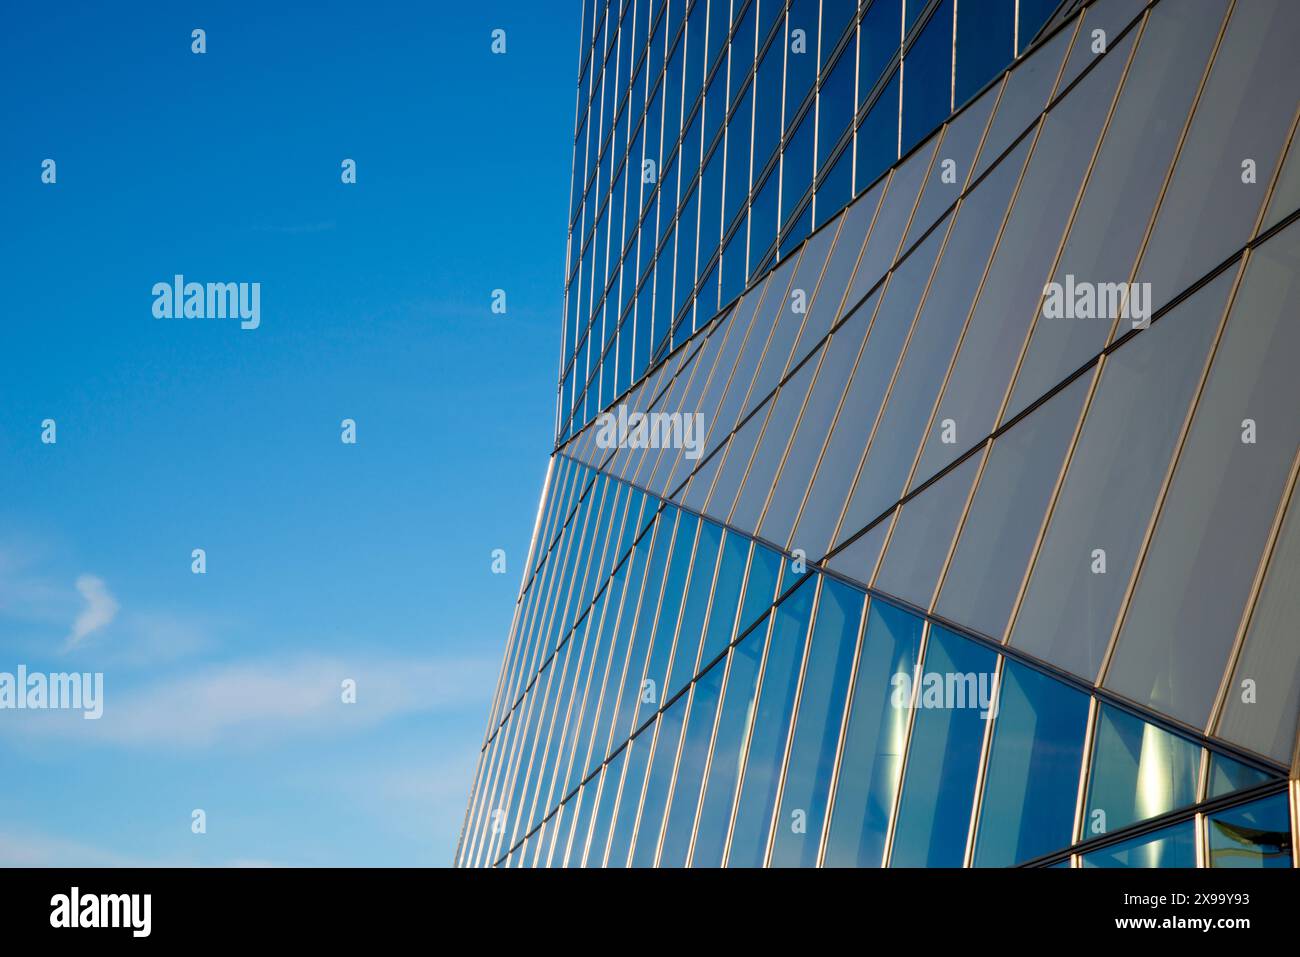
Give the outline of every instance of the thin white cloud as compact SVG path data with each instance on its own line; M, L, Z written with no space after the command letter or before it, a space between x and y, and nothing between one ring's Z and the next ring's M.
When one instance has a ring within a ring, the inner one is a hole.
M118 603L110 593L104 581L95 575L83 574L76 579L76 587L87 604L74 622L72 631L65 644L66 649L77 646L93 633L108 625L115 617L119 608Z
M0 831L0 867L128 867L161 866L167 862L146 860L59 837L40 834L29 831L18 833Z
M26 737L43 733L132 747L164 746L190 749L226 743L253 746L289 737L369 728L396 716L420 713L484 709L495 682L497 663L490 658L380 659L352 662L316 656L210 665L199 669L182 669L144 685L115 685L113 672L105 673L103 715L98 721L84 721L77 712L12 711L0 727ZM356 703L343 703L342 684L346 678L356 681Z
M203 862L190 855L172 857L146 858L58 836L27 830L21 833L0 830L0 867L59 868L168 868L203 866ZM282 866L275 862L258 858L235 858L216 862L216 866L235 868L269 868Z

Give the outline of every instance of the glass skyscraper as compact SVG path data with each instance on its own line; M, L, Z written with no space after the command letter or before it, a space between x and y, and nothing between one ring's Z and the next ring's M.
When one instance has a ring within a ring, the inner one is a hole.
M556 442L457 855L459 866L1295 866L1300 702L1300 375L1300 145L1296 145L1300 7L1288 0L587 0L584 9Z

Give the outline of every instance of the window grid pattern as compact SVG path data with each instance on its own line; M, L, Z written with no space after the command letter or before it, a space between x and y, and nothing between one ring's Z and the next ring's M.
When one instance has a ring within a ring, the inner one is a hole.
M926 674L952 668L954 644L983 655L993 697L977 700L980 677L964 678L973 709L997 701L972 740L985 772L965 806L958 861L980 866L979 848L1002 863L1092 866L1091 855L1188 823L1205 831L1229 809L1269 800L1286 789L1285 769L1203 735L1196 735L1098 689L1090 692L1008 650L885 595L813 568L799 575L789 559L748 538L653 498L641 532L526 694L484 746L484 782L473 795L458 860L459 865L582 866L791 863L775 856L797 847L796 863L889 867L897 833L897 820L924 798L914 747L925 747L915 723L928 715ZM702 584L726 641L709 657L697 651L700 627L687 612L661 620L652 640L696 663L694 676L646 697L644 677L654 670L655 650L618 637L609 610L639 590L647 556L661 548L684 549L711 572L688 581ZM1062 697L1075 699L1069 786L1044 799L998 763L999 753L1062 749L1060 740L1024 742L1027 724L1011 703L1010 670L1032 691L1040 716L1064 711ZM855 783L864 752L857 711L880 711L883 704L903 738L883 787L887 816L871 842L860 837ZM1024 826L1032 834L1045 830L1055 838L1009 840L979 820L986 797L1003 812L1022 813L1002 799L1008 790L1028 807L1054 806L1056 814ZM735 781L718 771L722 797L709 795L715 761L732 762L737 756L724 731L740 715L743 742L775 741L777 762L740 751ZM822 774L810 782L793 758L807 752L808 727L824 728ZM786 830L786 790L818 808L815 831ZM695 860L695 847L708 857L700 827L724 827L722 859ZM573 472L597 496L602 477L561 454L556 468ZM760 822L761 849L733 840L741 817ZM912 643L882 671L879 646L911 634ZM555 694L564 675L590 675L582 695ZM765 694L776 700L776 738L763 734ZM838 642L839 677L828 679L824 660ZM590 715L633 713L636 717L607 726ZM552 743L581 728L567 755ZM726 541L740 559L723 572ZM711 797L725 809L725 819L706 813ZM1281 851L1260 847L1260 860L1276 860ZM914 679L899 702L900 674ZM1117 746L1112 726L1135 748ZM751 779L776 782L765 794ZM619 481L606 479L607 486L635 491ZM735 597L722 597L733 578Z
M1028 46L1052 10L1048 5L1000 0L943 0L669 0L619 0L584 6L584 42L578 89L557 427L560 440L569 437L716 311L843 206Z

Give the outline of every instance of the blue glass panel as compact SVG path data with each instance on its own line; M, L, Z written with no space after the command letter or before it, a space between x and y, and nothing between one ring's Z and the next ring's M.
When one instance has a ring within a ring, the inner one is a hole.
M707 665L724 650L733 637L745 566L749 549L749 540L730 531L725 538L713 598L710 604L708 626L700 656L700 665Z
M905 54L903 62L903 91L901 149L906 152L949 115L952 89L952 45L953 29L952 0L943 0L914 43Z
M701 524L696 551L689 575L689 583L669 677L664 687L664 701L668 700L695 676L706 616L709 609L722 530L717 524L706 520Z
M1211 758L1207 799L1212 799L1261 784L1275 776L1219 754L1211 752Z
M767 630L765 623L736 645L730 654L725 693L700 811L691 865L698 867L717 867L721 865L743 752L756 697L758 676Z
M724 229L733 222L744 205L749 194L751 145L750 136L752 120L752 91L747 90L739 106L728 124L726 140L727 146L725 195L724 202Z
M1041 673L1009 660L1003 672L974 858L976 866L1005 866L1020 863L1071 844L1083 744L1089 707L1089 697Z
M1084 826L1084 837L1089 838L1195 803L1201 753L1199 745L1157 727L1113 706L1103 705L1098 717Z
M824 164L842 133L852 120L854 109L854 50L850 45L831 68L829 74L824 78L819 92L818 111L819 134L817 163L819 167Z
M1196 867L1195 827L1194 822L1189 821L1131 839L1081 856L1082 867L1121 868L1192 868Z
M575 691L581 696L574 701L574 728L561 769L567 771L565 780L556 797L566 797L585 777L587 751L599 706L599 698L608 664L615 620L628 566L624 563L598 601L589 619L594 636L589 635L586 666Z
M908 709L894 706L890 691L904 682L898 675L914 681L920 653L923 620L885 602L873 600L869 609L835 794L824 862L826 866L873 867L881 866L889 820L897 790L907 732Z
M590 785L581 789L568 805L565 811L573 822L563 846L559 847L552 864L559 867L580 866L596 804L598 778L592 781Z
M785 225L785 231L777 254L779 259L783 259L798 247L808 236L812 230L812 202L807 202L803 206L796 220Z
M985 722L978 707L955 707L955 696L945 696L945 684L956 684L966 676L991 675L997 660L994 653L939 627L932 625L925 655L924 670L920 685L890 863L894 867L959 867L963 863ZM893 702L907 708L906 684L901 683L894 688Z
M727 866L760 867L764 859L804 651L814 591L813 580L810 576L776 608L764 666L758 706L754 718Z
M782 75L784 64L784 47L778 40L767 49L759 65L756 80L757 93L753 147L755 159L755 175L759 172L779 141L781 131Z
M636 721L642 724L665 700L665 684L678 621L678 614L683 595L686 589L687 573L699 519L691 514L682 512L677 523L669 568L663 582L662 597L658 612L654 614L656 625L641 695L641 703ZM642 614L652 613L643 601Z
M725 661L720 661L695 683L691 693L690 710L678 768L675 778L670 808L665 822L663 844L659 862L660 867L680 867L685 865L708 757L713 728L725 670Z
M619 868L627 866L631 844L652 745L654 728L653 724L646 728L627 745L625 757L625 772L615 819L610 837L608 856L605 866Z
M898 159L898 75L896 71L885 89L860 126L857 135L857 150L855 190L860 193Z
M785 147L782 163L783 183L781 201L781 222L784 227L798 203L809 190L813 175L813 154L816 111L810 108L804 115L797 129ZM803 239L808 234L804 231L798 238Z
M682 696L664 712L657 724L658 729L653 758L649 770L631 863L635 867L653 866L674 771L686 710L687 696Z
M832 579L823 579L822 593L818 603L798 705L798 711L775 829L770 866L816 866L824 820L862 613L864 593Z
M794 118L794 114L812 89L817 70L819 23L819 0L792 0L788 21L786 77L785 84L785 128L789 128Z
M572 865L580 867L602 867L610 832L624 760L627 753L626 749L620 751L605 768L600 777L594 778L592 784L602 782L596 812L585 849L575 847L571 855Z
M777 234L777 208L779 177L774 169L764 183L758 187L751 207L749 264L748 271L750 276L757 275L765 255L773 244Z
M730 100L734 102L737 94L752 68L755 54L755 26L754 15L756 3L743 4L743 15L735 30L730 47Z
M1287 796L1283 793L1210 815L1208 823L1208 846L1209 866L1217 868L1292 868L1292 847Z
M1026 49L1060 4L1061 0L1018 0L1019 20L1018 36L1019 40L1019 47L1016 52L1017 56ZM1070 30L1061 31L1068 34Z
M955 89L955 106L961 106L1010 63L1014 55L1014 27L1016 0L982 0L978 3L959 3L957 9Z
M653 610L658 600L658 593L662 587L677 510L667 506L660 515L650 541L649 564L644 580L644 592L640 597L633 641L630 650L611 739L611 746L617 746L633 730L632 723L638 702L654 625Z
M898 52L901 40L901 0L875 0L867 10L860 25L859 44L858 97L858 107L861 107L891 60Z
M782 558L780 554L758 543L754 543L745 588L741 611L737 624L737 634L742 633L770 608L777 596L776 590L781 573Z
M785 9L785 0L755 0L755 5L759 6L760 16L758 29L760 45L772 29L780 14Z
M830 170L823 175L817 185L815 216L816 221L814 225L818 226L827 221L848 203L852 195L852 168L853 152L851 146L844 149Z

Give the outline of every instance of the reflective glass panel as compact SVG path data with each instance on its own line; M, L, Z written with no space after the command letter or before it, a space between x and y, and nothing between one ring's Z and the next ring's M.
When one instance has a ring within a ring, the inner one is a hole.
M908 708L895 706L891 691L903 684L902 676L915 681L923 621L884 601L871 601L858 664L823 864L833 867L880 867L889 820L897 790L907 732Z
M1084 838L1091 838L1195 803L1201 755L1200 746L1140 719L1114 706L1103 704L1098 715L1084 824Z
M974 859L975 866L1010 866L1068 846L1071 842L1083 745L1089 706L1087 696L1019 663L1007 661L1003 670L994 734L987 770Z
M1278 794L1246 805L1229 809L1210 815L1208 821L1208 861L1211 868L1289 868L1293 867L1290 819L1286 794Z

